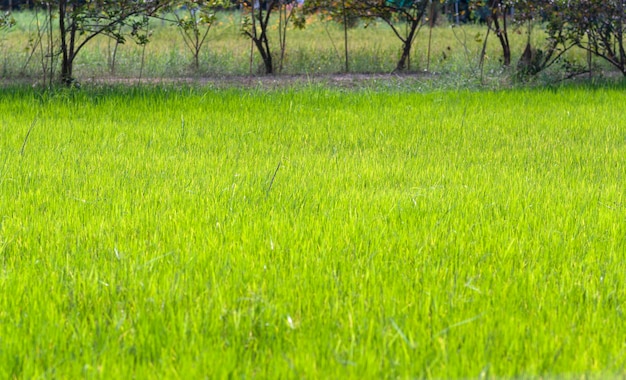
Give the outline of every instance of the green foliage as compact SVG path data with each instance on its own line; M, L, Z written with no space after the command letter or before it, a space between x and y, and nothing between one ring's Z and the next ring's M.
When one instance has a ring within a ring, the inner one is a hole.
M517 0L511 4L515 10L515 21L521 28L525 27L528 38L526 47L519 60L517 68L520 75L525 76L533 76L545 70L557 62L568 64L562 58L565 53L570 49L575 46L574 42L567 38L566 21L563 17L559 6L552 1L548 0L537 1ZM542 28L545 35L543 42L539 47L532 46L531 42L533 29L536 27Z
M10 12L6 12L4 13L0 13L0 30L6 29L12 27L16 22L11 13Z
M305 1L304 6L304 12L308 14L317 14L323 17L327 17L340 24L344 23L350 28L354 28L359 24L360 17L354 6L355 2L352 0L311 0L309 1Z
M125 43L125 35L130 35L139 44L144 46L149 42L150 31L147 27L150 17L168 4L167 0L110 2L105 0L72 1L64 0L46 1L38 0L35 2L51 10L47 14L49 24L53 22L52 18L56 17L58 21L59 52L52 52L51 56L57 54L61 56L61 66L60 81L66 85L73 85L75 81L73 75L74 60L85 45L98 36L106 36L114 39L119 43ZM39 39L44 39L41 30ZM54 41L53 37L49 35L49 40ZM55 46L48 46L52 50Z
M216 10L226 5L223 1L214 0L210 1L192 0L177 2L173 8L173 12L175 19L174 21L180 32L186 45L193 55L194 69L197 71L200 65L199 58L200 51L205 44L209 33L216 20ZM184 12L183 16L179 15L180 11Z
M601 58L619 70L626 77L626 49L625 45L626 19L626 6L622 0L610 0L606 1L592 0L582 0L577 2L559 1L561 17L564 21L568 39L572 41L578 46Z

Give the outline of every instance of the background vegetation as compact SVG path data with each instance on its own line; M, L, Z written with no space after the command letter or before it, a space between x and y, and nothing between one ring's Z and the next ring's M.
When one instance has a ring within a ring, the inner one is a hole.
M303 5L293 1L273 0L257 8L246 2L225 3L198 1L151 1L125 8L95 1L31 2L20 10L5 14L0 33L1 73L5 81L36 81L48 84L58 80L70 85L76 80L123 78L169 78L255 75L266 73L309 75L339 73L380 73L425 72L436 74L442 82L462 83L467 79L508 83L512 80L559 80L583 74L608 75L624 73L623 36L625 14L621 2L609 2L507 1L434 2L424 1L353 2L349 1L311 0ZM74 40L79 51L72 53L69 42Z

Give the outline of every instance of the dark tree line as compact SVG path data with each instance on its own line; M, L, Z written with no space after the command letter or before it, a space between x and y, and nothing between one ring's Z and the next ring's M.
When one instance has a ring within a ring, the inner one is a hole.
M5 11L10 11L30 8L35 5L33 0L1 0L0 3L0 10Z

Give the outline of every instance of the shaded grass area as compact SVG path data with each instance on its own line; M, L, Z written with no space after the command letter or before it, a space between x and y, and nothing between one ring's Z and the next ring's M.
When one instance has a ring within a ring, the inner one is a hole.
M623 314L625 261L624 180L626 149L626 126L619 107L625 102L623 88L566 88L538 91L417 93L331 90L320 86L272 91L156 88L105 88L43 94L29 89L3 89L0 101L0 255L0 301L0 377L201 377L412 377L455 378L478 377L623 376L626 357Z

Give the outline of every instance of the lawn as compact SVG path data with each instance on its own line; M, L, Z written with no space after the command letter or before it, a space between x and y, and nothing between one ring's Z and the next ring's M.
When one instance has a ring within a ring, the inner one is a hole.
M408 92L362 88L354 91L313 85L273 90L161 87L109 87L43 92L37 89L2 88L0 101L0 378L344 378L625 377L626 225L625 217L626 122L622 115L626 97L623 87L568 87L537 90Z

